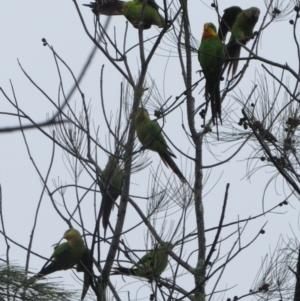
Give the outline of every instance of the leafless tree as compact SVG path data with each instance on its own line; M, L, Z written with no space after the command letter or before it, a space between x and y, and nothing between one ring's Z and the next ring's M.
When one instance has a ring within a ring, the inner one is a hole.
M94 32L89 31L77 2L73 0L82 25L94 48L78 78L45 38L42 42L53 56L60 81L58 99L54 100L20 67L28 79L55 108L56 114L40 124L20 107L12 85L11 93L1 89L2 97L14 107L20 124L12 128L1 128L0 132L21 131L30 158L43 186L41 199L37 207L30 240L27 246L21 246L6 234L2 210L0 216L2 223L1 231L7 246L5 264L9 266L9 246L13 244L25 248L28 252L24 276L28 273L32 256L40 256L31 249L42 198L48 195L58 216L69 227L80 229L89 250L88 256L81 261L75 272L83 288L81 299L118 300L148 298L152 300L198 300L256 298L260 300L299 300L299 245L296 239L286 241L278 235L279 241L276 251L265 258L253 286L243 296L234 296L234 289L225 288L222 282L226 270L230 270L233 262L244 250L259 247L259 237L265 233L263 217L282 210L290 198L300 196L299 154L298 150L300 117L299 111L300 51L297 33L300 4L299 0L265 0L266 13L261 15L252 40L246 45L238 41L243 51L239 61L239 72L234 76L224 74L221 89L223 123L215 127L208 112L204 121L199 114L206 105L202 90L205 80L202 74L193 74L193 57L197 54L200 42L194 37L189 18L189 3L185 1L163 1L162 10L167 23L150 38L140 21L136 33L136 44L128 46L128 27L132 25L127 22L125 29L116 28L116 36L108 35L109 20L95 15ZM230 200L231 180L224 188L211 175L215 168L232 169L231 163L241 153L246 154L247 161L237 163L247 165L245 179L257 178L262 170L269 172L265 185L262 211L257 214L237 218L229 222L225 220ZM176 161L188 182L183 183L161 163L151 162L158 155L142 146L136 136L134 119L140 106L148 109L152 120L158 123L168 144L180 157ZM114 99L116 109L110 112L106 109L111 100L105 85L114 74L106 75L104 64L101 68L100 80L94 80L100 91L101 119L93 114L93 101L87 101L88 92L81 89L81 77L87 73L93 54L100 51L123 81L114 85L120 91L118 100ZM298 66L272 61L260 55L260 47L266 30L276 22L290 22ZM117 218L111 219L105 236L102 228L100 206L103 193L103 164L109 157L114 158L124 172L119 201L115 203ZM182 72L164 80L183 84L178 96L165 96L149 72L149 67L156 64L156 53L168 57L162 45L172 45ZM171 242L174 248L169 251L169 265L163 274L146 277L116 275L119 267L138 267L137 263L146 252L153 251L164 242ZM39 131L52 142L52 156L46 175L41 172L41 168L35 161L25 132L30 128ZM285 195L271 209L264 205L265 194L273 182L280 182ZM73 183L63 184L62 178L51 182L54 167L62 163L55 154L62 151L64 155L64 168L68 170ZM212 199L203 204L208 192L206 185L222 194L222 207L216 208ZM240 87L242 81L248 74L253 74L250 93L244 94ZM204 220L207 207L214 211L214 227L206 228ZM67 94L63 75L67 71L73 80L73 87ZM75 92L80 98L79 110L71 101ZM215 0L212 3L219 21L222 14ZM24 281L23 300L32 291ZM260 69L250 69L254 60L261 63ZM251 227L251 237L242 240L247 229ZM168 122L172 122L173 134L166 131ZM121 30L124 34L122 44L116 37ZM132 241L139 242L139 250L132 247ZM147 1L143 1L142 17L145 12ZM176 132L184 137L175 142ZM124 227L125 219L130 219L129 227ZM201 10L208 8L200 1ZM138 59L138 71L134 67Z

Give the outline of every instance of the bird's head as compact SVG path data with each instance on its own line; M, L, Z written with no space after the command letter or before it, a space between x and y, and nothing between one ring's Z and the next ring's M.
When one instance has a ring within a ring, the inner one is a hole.
M67 240L68 240L68 241L81 236L78 230L74 229L75 228L71 228L69 229L64 233L63 238Z
M246 11L247 17L248 18L252 20L256 23L258 19L260 14L260 10L256 7L252 7L250 8Z
M146 109L142 107L140 107L136 112L135 119L142 120L146 118L148 118L146 119L150 118L147 109Z
M115 156L111 155L109 156L109 160L107 164L108 165L114 165L118 164L118 160Z
M216 28L214 24L212 23L205 23L204 26L203 32L202 39L215 37L217 35L216 30Z
M109 170L115 175L113 176L120 174L121 170L119 163L119 158L117 156L111 155L110 155L107 163L105 168L108 170ZM109 175L112 176L112 174Z
M175 245L170 242L163 242L160 246L166 250L167 251L171 251Z

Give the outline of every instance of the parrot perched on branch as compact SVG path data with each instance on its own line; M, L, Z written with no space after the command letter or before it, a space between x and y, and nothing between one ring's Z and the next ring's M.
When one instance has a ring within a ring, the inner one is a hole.
M141 19L142 13L143 4L143 0L136 0L124 2L119 0L108 0L104 1L100 1L92 2L89 4L83 4L91 8L92 8L93 13L97 15L124 15L129 22L136 28L139 28L141 21L143 29L150 29L151 25L155 25L162 29L165 25L165 20L163 16L159 14L158 10L159 8L154 0L148 0L145 9L144 20Z
M225 51L224 46L221 41L216 31L216 27L211 23L205 23L201 43L199 48L198 57L199 61L206 80L205 93L206 101L211 103L212 119L214 124L218 123L217 122L217 118L218 116L222 124L221 113L220 83L222 75L222 67L225 57Z
M110 156L106 165L105 169L101 172L100 186L102 197L102 201L100 209L100 216L102 216L102 223L104 228L105 234L109 222L109 218L113 207L115 202L120 195L123 181L124 174L118 163L118 159L113 156Z
M60 244L54 248L54 252L50 258L43 267L38 274L31 278L33 280L47 275L60 270L66 270L71 268L75 265L79 263L83 256L86 250L86 247L80 233L75 229L71 228L65 232L63 238L68 241Z
M226 46L227 54L229 59L234 59L236 60L226 62L226 67L228 63L229 65L228 74L232 67L232 77L235 74L238 66L238 59L240 55L241 46L236 43L236 40L245 45L253 36L253 31L254 27L258 20L260 14L260 10L256 7L252 7L248 9L244 10L237 6L233 6L224 10L224 13L221 20L220 27L218 33L219 37L225 42L226 36L229 30L231 32L231 36L229 42Z
M149 149L158 153L165 165L170 167L183 183L187 183L185 178L171 157L177 158L171 151L168 146L163 136L161 127L155 122L150 119L148 111L144 108L140 107L137 111L134 120L134 124L138 138L141 143L145 148Z
M127 268L120 266L114 269L111 275L124 275L141 277L146 278L151 282L158 276L160 276L166 268L168 264L168 252L172 250L174 246L171 242L163 242L162 244L155 247L154 250L150 251L143 256L132 268Z

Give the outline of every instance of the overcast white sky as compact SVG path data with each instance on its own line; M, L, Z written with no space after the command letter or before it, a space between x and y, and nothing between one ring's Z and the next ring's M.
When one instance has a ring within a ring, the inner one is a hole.
M25 77L18 64L18 60L29 75L49 96L58 101L59 80L54 60L50 50L42 45L41 39L45 38L49 42L77 76L93 46L84 31L73 2L55 0L45 3L35 0L28 1L7 1L1 5L0 18L1 53L0 58L0 87L12 98L12 93L10 83L11 79L20 107L36 122L43 121L54 112L53 106ZM2 189L4 219L7 235L22 245L27 247L36 207L42 192L42 186L38 176L32 165L20 132L0 134L0 181ZM225 222L246 218L261 212L263 191L270 176L269 169L259 171L251 180L251 184L245 179L247 158L252 150L247 149L237 156L230 164L219 167L212 171L205 188L206 195L204 202L206 228L216 226L219 219L226 182L231 184ZM244 244L257 233L264 222L268 221L265 235L259 238L255 244L234 262L225 275L223 285L230 287L239 284L227 297L244 294L250 288L262 257L276 245L279 235L291 235L290 227L298 234L299 203L294 197L290 199L292 206L286 206L276 212L286 212L285 215L269 215L253 223L246 232ZM101 67L104 63L104 90L106 111L115 113L119 105L121 76L98 51L81 85L86 100L91 102L93 123L97 126L101 125L100 136L104 145L107 138L107 131L101 111L99 80ZM154 80L163 98L179 95L184 88L176 54L176 45L166 41L161 46L149 69L149 74ZM259 47L260 55L283 64L287 62L291 66L298 66L295 46L292 41L292 27L288 21L275 23L264 32ZM51 255L52 245L60 239L67 227L54 211L48 196L44 194L33 246L34 251L46 257ZM37 130L26 131L26 133L32 156L40 171L45 177L51 158L52 142ZM190 4L191 29L194 36L200 40L204 23L209 22L217 23L217 18L214 10L210 6L211 1L191 0ZM192 154L192 148L188 144L178 120L185 115L186 109L184 104L179 111L167 118L164 129L175 144L181 149ZM49 186L53 188L52 179L58 179L64 183L73 183L64 163L61 151L56 149L55 162L49 180ZM264 205L267 209L284 200L282 179L279 177L278 181L270 186L267 192ZM1 111L0 128L19 124L17 118L3 113L17 113L4 97L0 95ZM254 84L255 68L261 71L260 63L252 61L250 67L238 88L247 96ZM133 175L131 193L145 196L147 187L148 176L145 172ZM125 17L112 17L109 32L113 36L113 26L116 26L118 44L121 45L125 26ZM145 228L137 229L134 236L126 235L132 247L139 249L145 248L144 243ZM11 243L10 259L21 265L25 264L26 252ZM84 212L87 227L92 232L94 224L92 216L93 199L92 195L85 200L87 208ZM261 10L261 17L256 27L260 25L266 10L262 0L243 1L242 9L257 5ZM77 289L81 287L72 278L70 271L56 273L62 283L71 284ZM93 32L93 15L90 10L81 5L87 2L80 1L83 16L90 31ZM130 66L136 79L139 62L138 53L134 50L130 55ZM127 48L138 42L138 32L129 24ZM45 262L33 255L29 266L32 272L38 271ZM219 160L227 158L232 151L225 152L225 148L211 146L213 152L219 155ZM130 213L126 219L125 230L135 224L135 213L129 207ZM81 100L78 92L69 104L79 112L81 108ZM196 53L193 59L194 82L200 76L195 73L200 68ZM220 1L220 11L232 5L239 5L239 1ZM185 284L185 289L193 288L193 279L188 276L179 280ZM66 92L73 85L70 76L63 72ZM205 165L217 162L206 150L203 161ZM160 162L156 154L147 154L153 162L152 167L154 171ZM0 258L4 259L6 250L4 240L0 237ZM131 297L139 298L150 292L147 286ZM203 91L199 95L200 85L195 92L195 96L199 103L203 101ZM145 33L145 37L151 37L159 31L153 27ZM99 159L100 165L104 167L108 158L103 152ZM186 161L177 153L177 163L184 168ZM235 117L231 116L236 122L242 116L238 110ZM65 198L71 202L68 198L72 197L72 193L68 191ZM209 245L214 236L206 238ZM112 215L112 221L116 218L116 209ZM166 174L173 176L170 170L165 170ZM83 179L83 183L89 184L88 179ZM193 211L189 216L194 222ZM229 97L225 100L224 105L230 101ZM172 215L171 219L176 219L176 215ZM57 194L57 201L62 202ZM198 119L199 127L202 121Z

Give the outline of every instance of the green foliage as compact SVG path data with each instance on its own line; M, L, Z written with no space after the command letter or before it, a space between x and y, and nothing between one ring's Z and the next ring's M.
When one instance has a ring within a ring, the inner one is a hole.
M0 264L0 301L8 300L41 301L57 300L58 301L70 301L75 299L77 294L72 290L63 288L63 287L56 283L50 283L52 282L45 283L41 282L29 283L26 278L24 269L17 265L12 264L10 265Z

